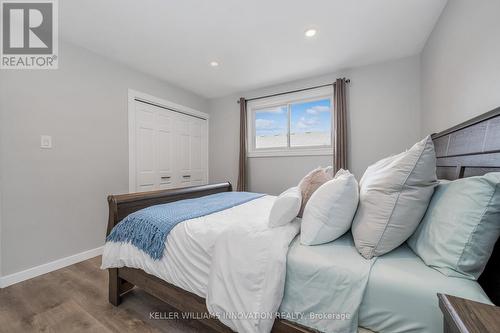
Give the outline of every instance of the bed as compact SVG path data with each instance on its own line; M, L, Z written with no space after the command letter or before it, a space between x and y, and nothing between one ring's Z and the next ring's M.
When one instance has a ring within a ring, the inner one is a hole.
M439 310L436 294L441 293L449 294L485 303L491 302L481 287L476 281L460 278L447 277L436 270L427 266L407 245L404 244L395 250L378 258L371 270L369 279L359 310L359 326L369 328L375 332L440 332L443 326L441 314ZM348 265L350 258L346 256L344 248L355 249L350 233L330 243L313 247L301 245L297 238L292 244L288 255L287 274L284 297L280 309L286 312L297 311L303 312L310 311L316 313L333 312L329 305L333 303L335 296L334 288L327 283L335 279L333 275ZM326 332L334 331L328 321L298 320L300 324ZM330 294L325 291L324 286L329 286Z
M442 326L442 318L438 309L436 292L448 293L485 302L492 302L498 305L500 301L500 250L498 242L485 270L477 282L469 280L447 277L427 266L405 245L379 258L373 267L359 311L359 325L381 332L408 331L435 331ZM266 196L240 206L202 218L187 221L172 230L175 239L190 239L182 244L167 241L169 253L177 253L181 256L190 253L190 260L176 260L166 255L159 266L151 262L132 246L126 250L121 249L120 263L109 269L109 302L119 306L121 296L135 286L140 288L170 304L181 311L206 313L205 294L209 262L204 254L203 239L209 239L212 231L225 227L217 222L224 220L216 214L231 214L238 215L250 211L263 213L272 203L273 196ZM450 180L484 174L493 171L500 171L500 108L432 136L436 148L438 178ZM321 288L313 284L310 290L297 291L296 286L305 287L312 276L319 281L328 281L331 270L326 269L333 264L328 254L336 251L335 247L349 245L351 235L347 234L341 239L320 247L303 247L296 240L291 244L287 259L285 292L281 309L288 310L299 309L310 303L307 308L321 307L328 303L328 283L324 283ZM222 183L183 189L109 196L109 210L108 235L117 223L132 212L157 204L204 196L211 194L232 191L231 183ZM321 320L315 322L281 318L274 321L273 332L310 332L327 329L321 326ZM216 319L208 318L204 322L216 331L227 332L232 330ZM309 260L303 259L315 256L316 265L311 265ZM422 283L421 276L433 283ZM417 309L421 313L420 318L414 314ZM198 236L193 235L193 231L199 232ZM319 269L323 263L325 269Z

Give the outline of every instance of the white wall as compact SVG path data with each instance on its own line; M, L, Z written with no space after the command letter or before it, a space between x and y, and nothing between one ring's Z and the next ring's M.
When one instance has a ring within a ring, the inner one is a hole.
M236 101L240 95L249 98L333 82L338 77L346 76L351 79L348 98L349 122L349 166L353 172L359 179L368 165L390 154L397 153L412 145L420 136L420 60L418 55L385 63L357 68L322 76L257 90L245 92L226 97L211 100L209 106L211 116L210 141L210 182L229 180L235 185L237 180L239 139L239 107ZM249 188L253 191L277 194L286 188L294 185L311 169L319 165L331 165L332 156L308 156L306 157L291 157L253 158L249 159Z
M450 0L445 8L422 53L422 133L435 132L441 131L466 120L500 106L500 0L483 0L479 1L461 0Z
M107 220L107 194L128 192L127 88L132 88L205 112L207 100L187 91L134 71L75 46L64 43L60 46L60 69L51 71L2 71L0 75L0 162L0 176L3 195L1 205L1 248L2 272L6 275L103 245ZM41 134L52 135L54 148L50 150L39 149Z

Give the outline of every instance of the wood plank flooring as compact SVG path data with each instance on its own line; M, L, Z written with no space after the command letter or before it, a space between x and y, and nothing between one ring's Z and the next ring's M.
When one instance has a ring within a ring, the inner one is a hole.
M141 290L136 288L123 297L123 301L119 307L115 307L108 303L108 272L100 269L101 256L22 282L0 290L0 333L26 333L37 332L60 333L76 333L80 332L103 333L119 332L184 333L200 332L213 333L214 331L195 320L167 319L168 314L173 317L182 315L173 308ZM149 316L159 312L161 319L154 319ZM361 328L357 333L367 333L372 332Z
M155 332L183 333L198 332L214 332L195 320L187 320L165 319L168 313L174 314L178 312L166 304L140 290L136 289L124 296L122 303L119 307L115 307L108 303L107 297L108 273L99 269L101 258L97 257L11 286L0 290L0 333L11 333L48 332L52 333L95 332ZM163 319L150 319L150 312L160 312Z

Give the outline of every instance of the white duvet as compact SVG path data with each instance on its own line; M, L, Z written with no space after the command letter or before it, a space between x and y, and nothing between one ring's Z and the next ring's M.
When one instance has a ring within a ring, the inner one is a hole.
M274 321L274 314L279 308L283 295L286 267L286 258L289 245L300 229L299 220L281 227L271 228L267 226L269 212L275 199L273 196L265 196L220 212L181 222L167 235L165 254L159 261L153 260L145 253L130 244L107 242L104 248L101 268L128 267L141 269L183 289L205 298L209 312L235 331L242 332L270 332Z
M210 313L217 316L224 324L238 332L271 332L275 316L283 298L286 273L286 261L289 245L300 229L300 222L297 218L294 222L275 228L269 228L266 221L242 225L228 230L221 235L215 244L214 255L209 278L207 297L207 307Z
M365 290L373 260L363 260L352 245L345 249L340 248L336 253L349 263L348 268L331 275L325 283L316 284L323 291L327 288L335 292L328 297L328 306L324 308L311 307L302 300L294 304L294 293L305 297L303 288L287 289L287 296L284 300L285 281L287 269L287 256L291 242L300 231L300 218L282 227L268 228L268 216L276 197L265 196L238 206L205 216L185 221L174 227L167 237L164 256L156 261L129 243L117 243L109 242L105 244L102 260L102 268L126 267L137 268L206 299L206 304L209 312L234 331L249 333L266 333L271 331L277 311L285 320L299 312L306 314L312 311L322 315L331 315L332 309L349 311L352 315L345 320L327 320L328 331L355 333L357 325L357 313ZM314 277L321 276L321 269L331 270L335 267L317 265L314 254L323 247L307 247L311 252L298 269ZM318 327L315 322L297 320L311 327ZM310 285L314 286L318 281L309 277ZM296 270L291 270L290 278L294 278ZM357 263L355 271L352 266L355 259ZM297 262L298 256L291 263Z

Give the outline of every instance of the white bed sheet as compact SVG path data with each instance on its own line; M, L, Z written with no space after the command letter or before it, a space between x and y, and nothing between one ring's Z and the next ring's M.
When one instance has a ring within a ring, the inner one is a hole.
M363 258L354 246L354 242L350 233L346 233L338 239L326 244L313 246L301 245L298 236L291 245L288 252L285 291L279 311L284 315L297 314L288 320L290 320L315 329L321 332L352 333L357 331L358 324L358 313L370 274L370 270L376 262L376 258L368 259Z
M438 305L437 293L444 293L474 300L479 302L491 304L490 300L477 282L472 280L462 278L448 277L428 266L405 244L387 254L378 258L372 269L363 300L359 312L359 325L378 332L387 332L396 333L400 332L441 333L443 329L443 317Z
M442 332L442 318L437 301L436 292L442 292L475 300L486 303L491 303L477 282L465 279L447 277L424 264L407 246L403 246L379 258L373 265L359 312L359 325L377 332ZM167 236L165 254L161 260L156 261L150 258L147 254L128 243L105 243L102 268L125 267L137 268L206 299L211 264L213 259L215 239L225 231L236 224L250 221L267 219L270 210L275 199L275 196L265 196L246 203L223 211L180 223ZM307 289L307 282L295 281L292 286L287 278L284 300L291 299L287 292L299 290L310 299L314 298L314 293L323 295L329 288L331 270L322 269L313 272L316 280L325 280L325 286ZM297 240L291 245L295 250L288 251L288 264L300 265L302 259L307 260L300 250L301 246ZM335 242L303 249L307 251L317 251L318 256L326 256L325 262L335 261L336 257L328 250ZM328 313L330 309L328 303L323 312L320 302L313 306L315 311ZM292 311L296 307L290 302L286 302L287 311ZM300 298L295 297L295 302L301 302ZM324 298L318 297L318 303Z
M153 260L149 255L128 243L118 243L108 242L104 245L102 268L130 267L137 268L206 299L207 288L215 241L225 230L239 223L246 223L253 220L267 220L269 212L275 199L275 196L265 196L240 205L205 216L185 221L174 227L167 237L166 242L165 255L158 261Z
M436 294L440 292L492 304L478 283L468 279L448 277L428 266L405 244L385 255L378 257L371 270L358 314L358 325L376 332L385 333L411 332L416 333L442 333L443 321ZM333 307L338 289L345 288L349 290L355 287L349 283L345 285L332 285L332 281L338 281L338 273L352 268L345 255L337 255L346 252L340 248L348 245L355 252L352 242L346 245L346 237L352 237L348 234L333 242L313 247L301 245L297 240L293 242L288 254L287 278L282 306L287 312L293 309L308 309L317 313L342 312L349 307L351 300L346 300L344 305L337 308ZM317 328L320 332L329 332L329 321L318 322L307 318L304 320L295 320L306 326Z

